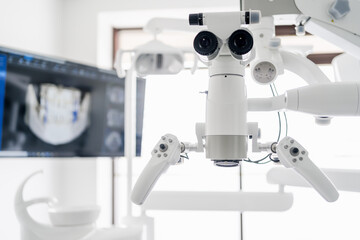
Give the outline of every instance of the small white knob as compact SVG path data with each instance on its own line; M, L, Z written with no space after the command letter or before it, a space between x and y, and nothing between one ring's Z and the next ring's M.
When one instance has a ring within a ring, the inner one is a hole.
M305 27L303 25L299 25L295 27L297 37L298 36L305 36Z

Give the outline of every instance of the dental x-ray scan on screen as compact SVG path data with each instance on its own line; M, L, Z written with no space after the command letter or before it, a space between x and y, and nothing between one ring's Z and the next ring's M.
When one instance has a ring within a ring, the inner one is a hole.
M0 88L1 94L0 105L1 148L0 155L17 157L21 156L44 157L99 156L124 156L124 78L118 78L115 72L103 70L93 67L56 59L37 56L1 48L0 53ZM137 155L140 155L141 147L142 122L145 88L145 81L139 77L137 91Z

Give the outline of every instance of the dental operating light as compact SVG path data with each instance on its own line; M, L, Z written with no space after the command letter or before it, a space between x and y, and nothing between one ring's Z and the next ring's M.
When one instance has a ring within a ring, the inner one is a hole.
M133 51L125 51L119 50L117 54L117 59L115 65L115 67L120 75L124 75L124 71L122 67L122 57L124 53L128 52L132 52L134 55L133 60L134 68L139 76L156 75L172 74L176 74L180 72L184 67L184 52L174 47L168 45L158 40L155 39L139 47Z
M180 31L192 31L196 32L198 28L192 28L186 24L186 20L166 18L154 18L149 21L143 30L153 35L154 39L140 46L133 50L125 50L119 49L117 52L114 66L119 76L125 77L125 70L123 66L123 54L132 54L131 66L138 76L143 77L149 75L173 75L177 74L184 69L185 55L188 54L194 55L194 60L193 67L190 69L193 74L197 67L197 58L192 50L186 49L180 49L164 43L156 38L165 30L169 29Z

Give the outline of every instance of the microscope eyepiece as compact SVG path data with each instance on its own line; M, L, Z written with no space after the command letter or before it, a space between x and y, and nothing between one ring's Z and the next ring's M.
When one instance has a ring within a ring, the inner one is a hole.
M208 56L212 54L217 50L219 43L217 38L216 35L211 32L207 31L203 31L199 33L198 33L194 40L194 43L193 43L195 51L201 55Z
M202 32L198 33L194 40L193 45L193 46L195 50L199 55L204 56L209 60L210 60L214 59L217 55L220 49L221 44L221 40L214 34L212 32L206 31L200 31Z
M232 33L228 40L228 45L231 52L234 57L238 59L242 59L242 56L246 54L252 50L253 46L254 43L253 38L250 32L244 29L239 29Z

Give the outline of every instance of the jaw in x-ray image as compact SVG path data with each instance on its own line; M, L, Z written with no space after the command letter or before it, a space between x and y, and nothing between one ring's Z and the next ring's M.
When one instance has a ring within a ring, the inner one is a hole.
M25 122L36 136L46 143L53 145L57 145L69 143L81 135L89 125L90 94L86 93L82 100L81 95L81 91L75 88L69 88L46 83L40 85L40 102L38 101L34 87L34 85L30 84L28 86L26 96L26 105Z

